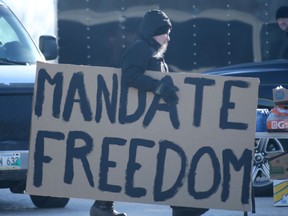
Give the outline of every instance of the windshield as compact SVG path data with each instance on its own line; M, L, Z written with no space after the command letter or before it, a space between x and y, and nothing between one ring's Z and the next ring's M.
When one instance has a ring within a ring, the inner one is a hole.
M0 65L13 65L17 64L24 65L35 64L37 60L43 60L35 45L32 40L23 27L19 21L15 16L6 6L0 5Z

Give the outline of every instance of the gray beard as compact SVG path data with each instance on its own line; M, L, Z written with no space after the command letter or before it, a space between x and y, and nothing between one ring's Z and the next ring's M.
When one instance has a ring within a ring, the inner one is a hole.
M159 58L163 58L168 46L168 43L166 43L162 45L159 49L154 55L153 57Z

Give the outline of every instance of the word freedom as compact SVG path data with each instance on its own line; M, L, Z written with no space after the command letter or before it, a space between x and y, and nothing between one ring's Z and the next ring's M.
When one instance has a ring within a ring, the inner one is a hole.
M231 173L230 167L233 166L234 170L239 171L244 168L243 183L241 199L242 204L248 204L249 200L251 163L252 157L252 150L245 150L239 159L236 157L231 149L226 149L222 151L223 173L221 172L219 159L211 147L206 146L201 148L194 154L190 163L190 167L188 175L188 193L196 199L204 199L208 198L215 193L219 188L223 179L221 199L223 203L229 198L229 194ZM64 181L67 184L71 184L74 177L73 159L81 160L88 182L91 187L95 187L95 181L87 156L92 152L94 144L93 139L90 135L82 131L70 131L67 138L62 132L42 131L38 131L36 142L36 147L34 157L35 165L33 185L41 188L43 175L43 163L49 164L54 159L48 155L44 155L45 143L45 139L53 139L58 141L66 140L66 151ZM137 157L141 148L152 148L156 146L155 141L144 139L137 139L127 140L123 138L108 137L104 137L102 143L100 165L99 169L101 173L97 173L98 169L94 171L99 178L98 181L99 182L98 189L102 191L117 193L121 192L123 188L119 185L114 185L108 184L108 178L109 168L117 168L117 163L109 158L109 153L113 146L124 146L129 144L129 156L126 169L120 172L126 172L125 187L125 194L130 197L138 198L146 195L146 189L142 187L134 185L134 179L136 172L140 170L142 165L137 162ZM159 151L157 155L156 170L154 184L154 201L164 201L176 195L178 189L182 187L184 178L188 174L184 172L188 165L187 156L181 146L167 140L163 140L158 143L159 147ZM198 163L204 156L208 156L211 161L211 165L214 171L211 175L213 182L210 189L206 191L198 191L195 187L195 175ZM176 182L168 189L162 192L162 188L164 179L164 170L170 167L165 167L166 161L166 155L168 151L176 153L181 164ZM81 147L75 147L75 142L80 140L84 141L85 145Z

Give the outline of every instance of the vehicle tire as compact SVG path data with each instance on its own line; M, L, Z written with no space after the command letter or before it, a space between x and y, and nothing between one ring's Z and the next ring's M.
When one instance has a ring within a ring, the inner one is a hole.
M273 182L271 182L271 183L261 187L255 186L253 187L254 191L254 196L257 197L269 197L273 196Z
M271 159L271 155L275 154L276 153L282 153L285 151L284 146L283 144L285 140L281 140L274 138L260 138L255 140L255 152L254 157L252 177L253 181L253 185L254 195L257 197L268 197L273 196L273 182L270 178L270 169L269 162Z
M69 198L62 198L54 197L44 196L30 195L30 197L34 205L39 208L61 208L65 207L68 203L69 202Z

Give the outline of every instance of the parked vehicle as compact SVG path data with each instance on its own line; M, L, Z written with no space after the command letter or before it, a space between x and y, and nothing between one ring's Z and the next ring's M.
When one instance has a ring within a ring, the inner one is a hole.
M230 66L219 68L212 70L204 72L204 74L215 75L227 76L250 77L258 77L260 80L258 106L258 108L267 109L269 110L274 107L273 97L272 90L278 86L282 85L281 86L288 89L288 60L280 60L266 61L258 63L249 63ZM272 192L273 183L270 178L269 167L269 161L273 154L288 151L288 139L264 138L257 138L255 141L255 153L253 171L252 175L255 194L259 196L271 195L273 191Z
M0 188L10 188L11 192L18 193L22 193L25 191L28 162L30 128L32 105L32 99L34 82L36 70L36 61L54 60L57 56L57 48L56 39L51 36L41 36L39 40L41 52L35 45L33 41L20 22L4 2L0 0L0 105ZM66 198L44 197L38 196L31 196L32 202L38 207L64 207L70 199Z

